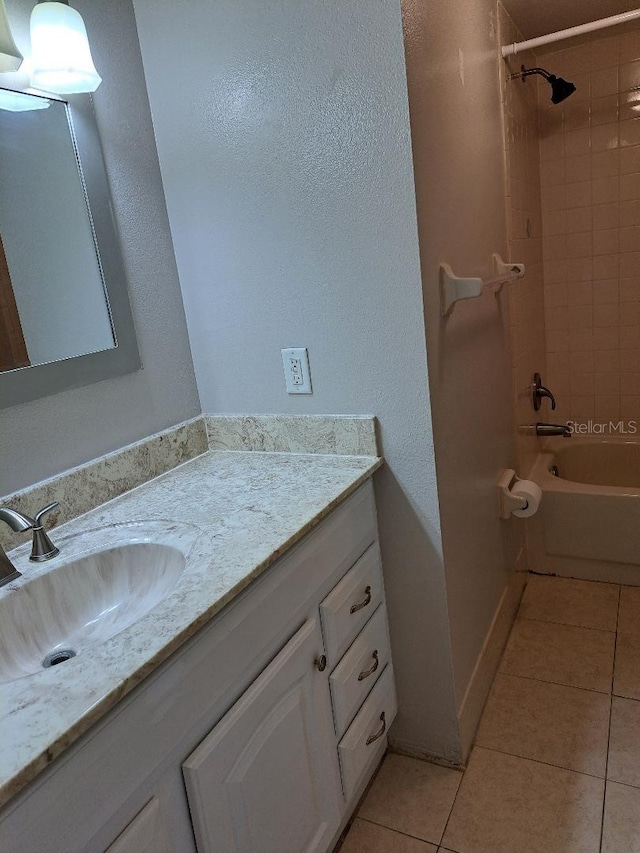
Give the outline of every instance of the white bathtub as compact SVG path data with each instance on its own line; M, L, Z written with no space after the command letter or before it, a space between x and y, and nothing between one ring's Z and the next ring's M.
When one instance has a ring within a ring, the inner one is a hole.
M604 439L574 436L569 439L552 439L548 441L529 475L543 490L543 498L540 510L530 521L527 529L532 570L588 579L640 585L640 441L611 438Z

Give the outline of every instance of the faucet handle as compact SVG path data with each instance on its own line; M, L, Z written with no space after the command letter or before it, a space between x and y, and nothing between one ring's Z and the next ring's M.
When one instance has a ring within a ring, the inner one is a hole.
M556 409L556 403L555 398L552 392L542 384L542 380L540 374L536 372L534 375L531 387L532 400L532 404L535 411L539 411L541 407L541 402L544 397L550 399L552 411Z
M30 557L30 561L39 562L49 560L58 554L59 550L50 539L46 531L42 525L41 520L44 515L58 506L59 502L53 502L40 510L36 513L34 519L32 549Z
M59 502L55 501L40 509L34 516L34 522L33 527L38 528L42 527L41 520L43 516L52 510L59 506Z

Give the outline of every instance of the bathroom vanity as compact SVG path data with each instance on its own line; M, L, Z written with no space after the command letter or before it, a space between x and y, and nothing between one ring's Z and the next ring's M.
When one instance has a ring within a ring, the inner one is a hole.
M209 851L271 853L331 850L386 749L386 733L396 709L371 476L380 461L374 458L209 452L71 523L58 538L63 558L66 540L96 527L123 524L133 517L161 520L173 506L172 523L193 525L194 535L185 551L187 567L174 592L127 630L57 667L0 686L6 703L4 729L11 766L4 765L4 806L0 816L0 848L17 853L94 853L181 853Z

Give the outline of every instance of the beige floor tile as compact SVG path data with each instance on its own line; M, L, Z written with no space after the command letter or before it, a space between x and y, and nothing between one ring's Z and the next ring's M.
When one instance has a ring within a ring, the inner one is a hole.
M381 769L358 812L359 817L418 838L438 844L441 839L462 775L459 771L398 755L391 754L386 757Z
M621 633L640 634L640 587L622 586L621 591L618 629Z
M614 696L611 717L611 728L607 774L608 779L634 786L640 787L640 702Z
M640 792L638 788L630 787L609 781L606 786L606 797L603 828L602 853L640 853Z
M361 819L356 818L343 844L340 848L340 853L436 853L437 847L429 843L399 833Z
M504 673L609 693L611 689L615 639L614 633L580 627L569 626L519 618L515 624L505 650L500 669Z
M640 700L640 635L623 634L619 633L617 637L615 661L614 682L613 691L615 695Z
M481 748L475 748L460 788L443 840L443 846L461 853L595 853L599 850L604 780Z
M617 585L563 578L534 575L529 578L520 608L519 615L524 618L611 631L616 631L619 590Z
M606 769L609 726L610 699L608 695L499 673L496 677L481 722L476 740L477 745L569 769L604 777Z

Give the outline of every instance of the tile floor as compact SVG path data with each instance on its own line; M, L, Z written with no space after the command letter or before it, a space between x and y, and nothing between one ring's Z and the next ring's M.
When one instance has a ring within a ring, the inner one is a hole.
M540 576L531 576L483 715L469 763L465 773L389 753L361 806L339 853L586 853L640 853L640 588Z

